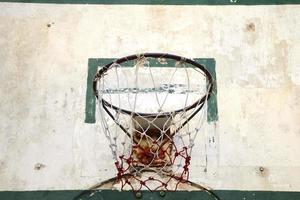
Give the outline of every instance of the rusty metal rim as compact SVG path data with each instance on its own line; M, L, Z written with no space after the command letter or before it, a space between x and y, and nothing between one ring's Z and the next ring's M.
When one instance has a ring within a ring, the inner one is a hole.
M192 104L188 106L181 109L174 110L174 111L158 113L149 113L133 112L128 110L122 109L116 106L111 104L103 99L101 99L103 107L105 106L109 108L111 108L119 112L134 116L153 117L164 117L173 115L182 111L187 111L196 107L204 103L205 101L206 100L210 98L212 92L213 86L213 80L212 76L206 68L202 65L190 59L183 57L171 54L163 53L142 53L144 54L139 54L131 55L126 57L120 58L106 65L97 72L94 77L93 84L94 95L98 98L97 85L97 83L108 70L115 64L120 64L124 62L133 60L144 57L147 58L165 58L172 59L178 61L183 61L194 66L195 67L201 70L206 76L210 86L209 89L207 97L206 95L202 97Z

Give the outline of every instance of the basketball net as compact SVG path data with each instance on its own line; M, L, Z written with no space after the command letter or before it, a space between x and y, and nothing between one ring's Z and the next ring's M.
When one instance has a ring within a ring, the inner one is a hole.
M191 158L196 136L203 131L203 124L206 120L207 101L210 95L212 83L206 73L189 63L183 57L179 60L163 56L154 58L141 55L124 62L114 62L104 68L100 68L95 78L94 90L97 97L97 108L103 132L108 141L116 169L116 178L115 187L122 190L132 190L136 192L142 190L170 190L175 191L188 182L190 171Z

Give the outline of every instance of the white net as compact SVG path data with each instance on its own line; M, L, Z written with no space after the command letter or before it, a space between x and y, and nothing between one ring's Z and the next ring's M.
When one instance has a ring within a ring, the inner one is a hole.
M176 190L187 182L189 178L189 171L192 151L197 134L201 132L201 128L206 118L206 112L207 100L211 91L212 83L206 72L183 59L177 60L172 58L158 57L136 56L136 58L120 62L115 62L99 70L96 76L94 88L98 101L98 110L103 131L109 143L117 171L116 180L116 186L120 189L137 191L146 189L151 190Z

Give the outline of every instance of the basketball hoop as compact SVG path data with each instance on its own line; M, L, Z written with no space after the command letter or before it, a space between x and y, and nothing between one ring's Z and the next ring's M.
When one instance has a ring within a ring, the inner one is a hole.
M142 190L156 191L161 190L174 191L180 189L184 184L193 185L189 180L189 171L192 151L195 139L205 121L207 101L212 93L213 83L213 78L206 68L193 60L171 54L153 53L146 53L120 58L99 69L94 78L93 85L94 93L97 99L100 121L104 133L109 142L117 173L113 184L115 188L123 190L131 190L136 193ZM199 184L198 189L207 190Z

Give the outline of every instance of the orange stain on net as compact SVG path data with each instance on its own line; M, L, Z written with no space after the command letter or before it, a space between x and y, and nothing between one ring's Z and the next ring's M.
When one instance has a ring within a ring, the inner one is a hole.
M135 141L132 146L132 150L130 156L126 157L124 155L120 155L118 160L115 164L118 172L117 175L117 179L122 182L121 190L127 185L131 187L133 191L139 191L142 187L146 187L150 190L155 190L164 189L169 190L168 183L172 180L176 180L177 183L174 190L176 190L179 184L180 183L184 183L188 180L189 176L189 167L191 158L188 154L188 147L183 147L182 149L178 150L173 140L173 134L171 134L169 130L164 132L160 130L156 129L150 129L142 133L142 132L136 130L133 134L133 141ZM165 172L168 177L165 181L152 177L148 177L147 179L144 179L132 171L133 168L140 168L145 169L161 169ZM175 162L178 157L184 160L184 163L181 167L181 172L176 175L170 170L165 169L168 166L172 166ZM155 181L159 185L154 189L149 188L147 183ZM132 183L130 178L140 183L140 188L135 188Z
M154 129L149 129L143 134L137 131L134 132L133 136L134 141L138 142L132 146L132 151L133 155L131 156L137 161L134 166L145 165L151 167L159 167L169 165L171 165L171 160L172 147L171 140L172 138L169 130L162 134L160 130Z

